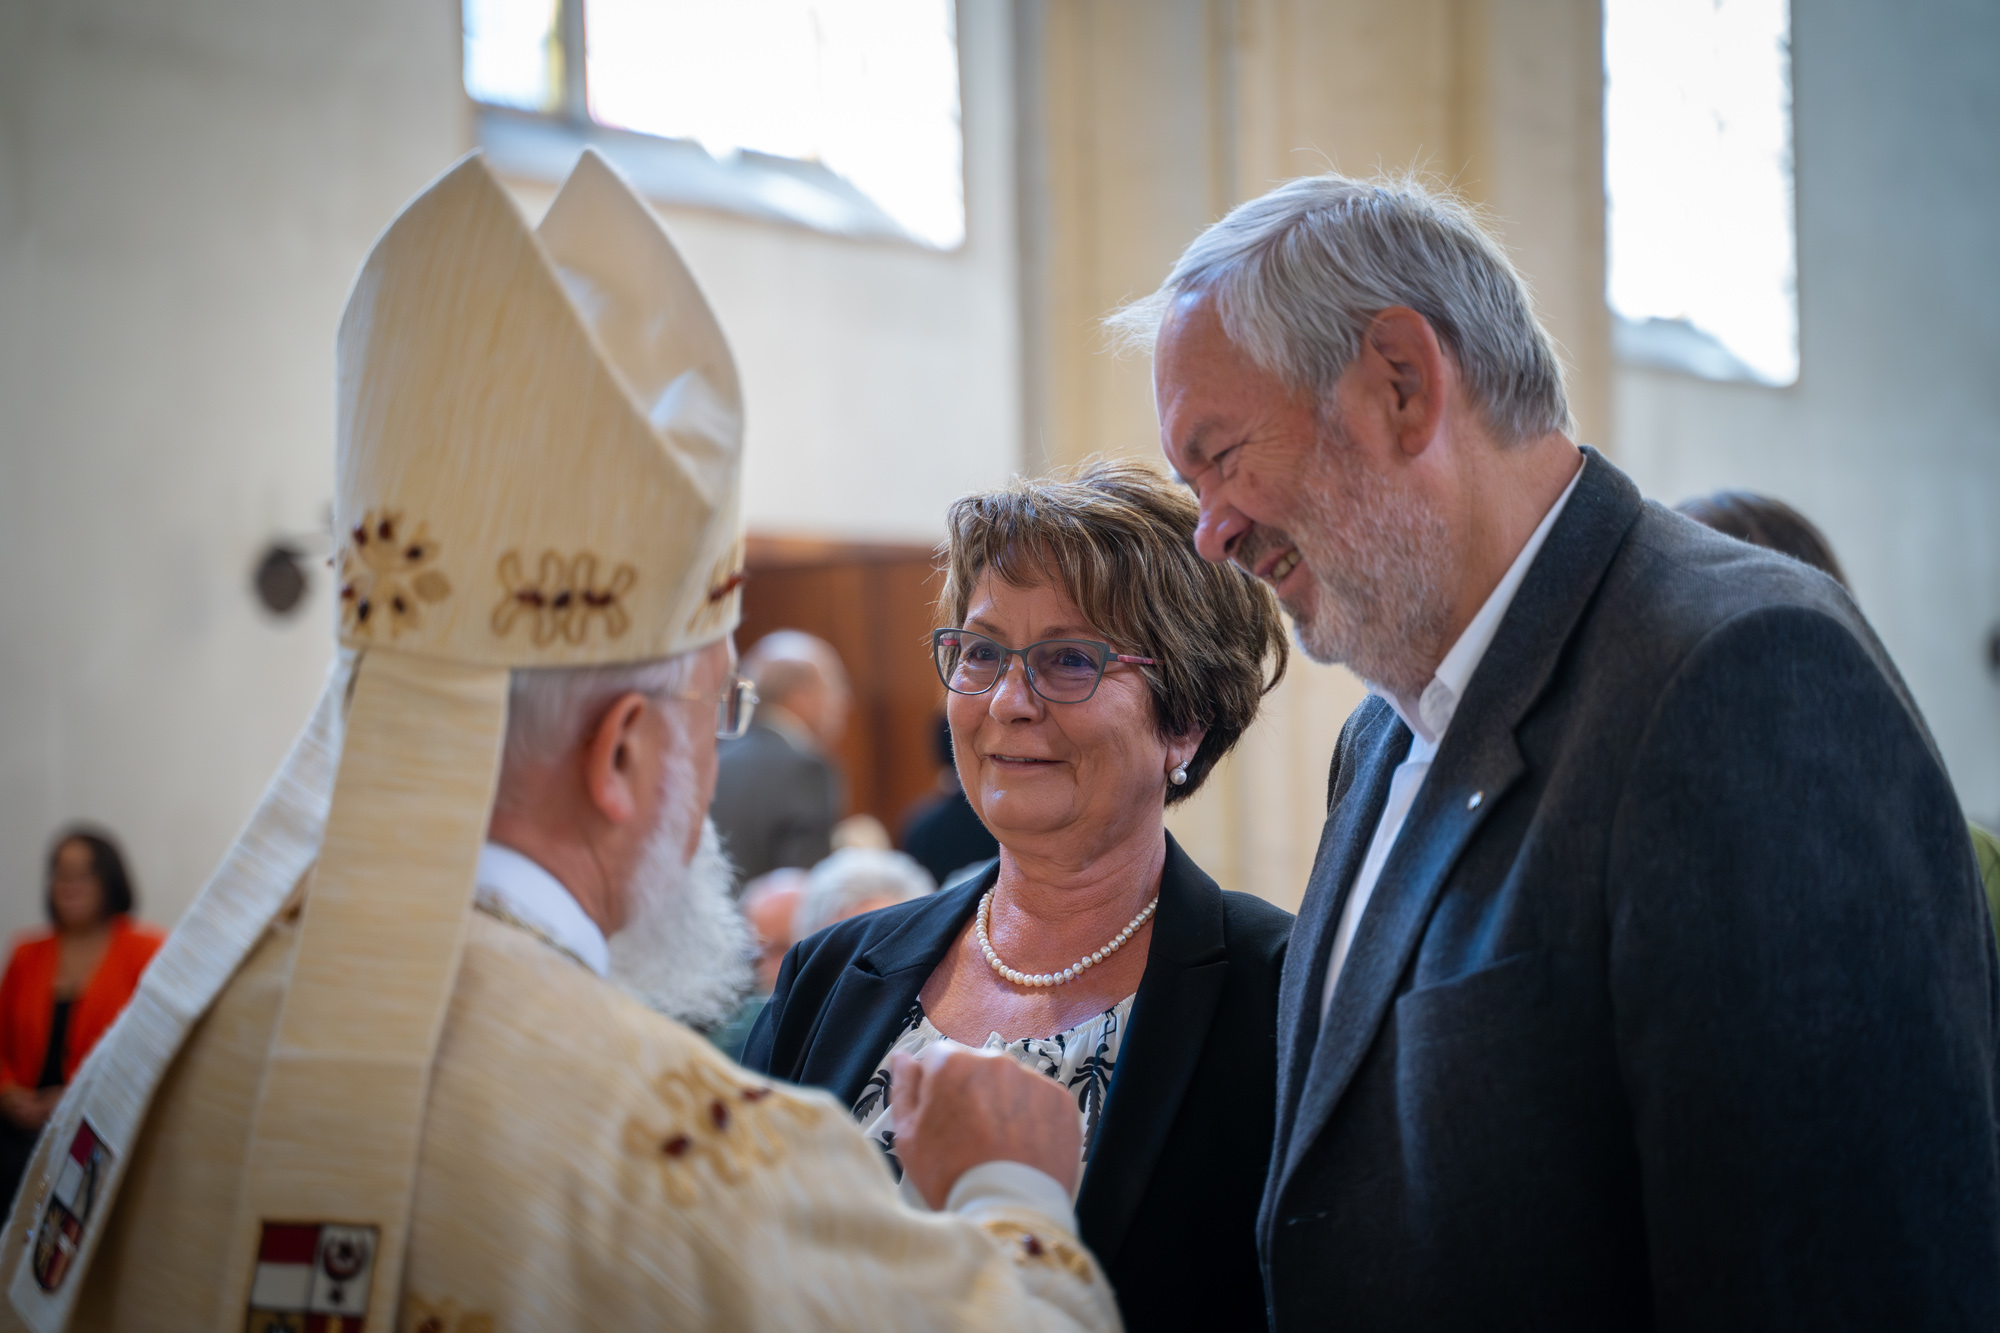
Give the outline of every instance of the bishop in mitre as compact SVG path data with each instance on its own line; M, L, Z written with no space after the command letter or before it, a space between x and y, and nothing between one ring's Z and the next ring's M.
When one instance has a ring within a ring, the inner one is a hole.
M338 656L321 704L249 823L53 1116L8 1223L0 1328L375 1331L1116 1327L1114 1302L1068 1211L1077 1120L1059 1090L1012 1064L959 1051L910 1071L900 1153L940 1212L906 1209L879 1158L833 1101L746 1073L670 1017L721 1013L746 952L706 817L717 731L751 702L732 681L730 634L738 618L741 404L737 372L711 311L654 216L600 160L588 154L533 230L475 156L425 190L385 231L359 274L338 334Z

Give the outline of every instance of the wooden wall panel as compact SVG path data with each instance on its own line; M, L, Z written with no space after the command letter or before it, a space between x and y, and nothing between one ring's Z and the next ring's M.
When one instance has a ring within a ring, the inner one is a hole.
M875 815L895 834L908 807L935 789L932 733L944 694L929 661L927 643L939 581L930 547L759 536L749 542L738 647L746 651L763 635L779 629L801 629L831 643L846 665L855 696L846 734L836 756L849 781L849 812Z

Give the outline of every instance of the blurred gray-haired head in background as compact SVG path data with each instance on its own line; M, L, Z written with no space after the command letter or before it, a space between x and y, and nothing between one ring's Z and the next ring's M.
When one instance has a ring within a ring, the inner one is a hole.
M813 868L792 920L792 940L797 942L837 922L859 914L925 896L937 888L932 878L916 861L904 853L864 848L845 848L825 858Z
M807 730L823 752L835 748L845 730L852 697L847 674L838 653L824 640L801 630L777 630L759 639L742 661L742 672L755 683L761 708L783 710Z

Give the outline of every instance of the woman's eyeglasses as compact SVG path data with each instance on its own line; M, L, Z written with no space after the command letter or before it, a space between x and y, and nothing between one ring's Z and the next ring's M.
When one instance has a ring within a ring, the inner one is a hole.
M1114 662L1142 666L1158 665L1155 659L1116 653L1106 643L1077 639L1042 640L1020 649L1010 648L987 636L961 629L936 629L933 634L933 655L939 677L949 691L966 695L984 694L996 686L1014 656L1021 657L1030 689L1045 701L1067 703L1087 701L1093 696L1108 665Z

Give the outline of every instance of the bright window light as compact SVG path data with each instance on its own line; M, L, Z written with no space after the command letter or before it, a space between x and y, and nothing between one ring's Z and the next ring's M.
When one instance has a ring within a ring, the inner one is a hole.
M832 192L854 191L884 229L942 250L961 245L965 235L958 61L953 0L465 0L465 81L474 100L503 107L562 113L570 119L661 138L695 142L725 166L753 153L815 166ZM852 213L852 206L805 186L812 173L789 180L766 172L755 187L767 197L788 196L793 214ZM583 33L584 106L564 106L561 32L579 25Z
M563 82L558 0L464 0L462 13L464 82L468 93L475 101L529 111L550 112L559 109Z
M1620 321L1620 351L1708 376L1784 385L1796 381L1799 367L1792 157L1788 0L1604 0L1608 298Z

